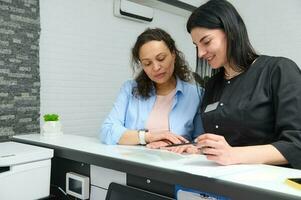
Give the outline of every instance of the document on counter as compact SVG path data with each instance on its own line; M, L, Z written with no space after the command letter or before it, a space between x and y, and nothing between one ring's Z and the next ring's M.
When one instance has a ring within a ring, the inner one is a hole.
M123 158L124 156L128 159L135 160L148 163L153 162L163 162L178 161L185 158L185 155L175 153L163 150L153 149L149 149L144 147L128 146L123 146L120 148L119 146L118 151L118 152Z
M241 172L246 171L253 169L253 165L239 165L223 166L216 163L207 159L206 156L198 154L180 154L172 152L166 150L150 149L140 146L121 146L112 149L112 153L114 153L114 157L118 158L155 166L170 169L176 170L189 173L203 176L216 178L222 176Z

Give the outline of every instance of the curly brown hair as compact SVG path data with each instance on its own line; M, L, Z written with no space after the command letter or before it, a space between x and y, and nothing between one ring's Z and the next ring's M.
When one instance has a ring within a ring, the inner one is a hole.
M146 43L152 41L163 41L171 52L175 54L175 63L173 75L186 82L188 82L192 80L191 70L190 70L182 52L177 49L175 42L169 34L165 31L159 28L149 28L142 32L138 37L132 49L132 64L133 72L135 73L138 71L140 71L135 78L136 83L137 81L137 86L133 88L132 93L136 96L140 96L146 99L151 96L151 92L154 86L153 82L147 75L142 68L140 61L139 54L140 48Z

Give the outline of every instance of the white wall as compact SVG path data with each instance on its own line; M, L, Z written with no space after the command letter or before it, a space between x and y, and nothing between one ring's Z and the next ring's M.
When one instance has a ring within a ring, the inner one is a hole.
M195 64L195 51L190 38L185 29L186 19L183 17L167 13L159 10L155 10L154 19L152 23L141 23L120 18L113 16L113 0L44 0L40 2L41 27L40 50L41 92L41 115L48 113L58 113L61 117L64 133L87 135L90 136L98 134L99 129L103 120L110 110L121 85L126 80L132 77L132 72L130 66L130 50L135 41L136 37L147 27L160 27L168 31L174 38L179 47L187 56L193 67Z
M301 17L301 0L254 0L250 1L246 0L230 0L242 16L247 27L251 42L256 50L261 54L287 57L292 59L301 67Z

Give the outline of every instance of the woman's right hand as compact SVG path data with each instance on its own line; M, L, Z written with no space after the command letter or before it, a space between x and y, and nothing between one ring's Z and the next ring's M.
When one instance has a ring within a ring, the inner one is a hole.
M152 143L158 141L164 141L168 144L178 144L190 142L188 140L183 137L179 135L174 134L169 131L161 131L159 132L147 132L145 136L145 139L147 143Z

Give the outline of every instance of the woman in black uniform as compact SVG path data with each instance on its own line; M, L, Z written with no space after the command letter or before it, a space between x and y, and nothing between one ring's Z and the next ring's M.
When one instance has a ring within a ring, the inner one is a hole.
M191 147L185 150L189 152L200 152L206 155L208 159L224 165L244 163L261 163L277 165L284 165L288 164L293 167L301 169L301 71L295 63L287 58L258 55L253 49L250 43L245 25L240 15L230 3L224 0L211 0L194 11L187 22L187 30L191 35L192 39L198 50L198 57L207 60L211 67L220 71L206 83L202 109L202 114L205 133L196 139L198 148Z

